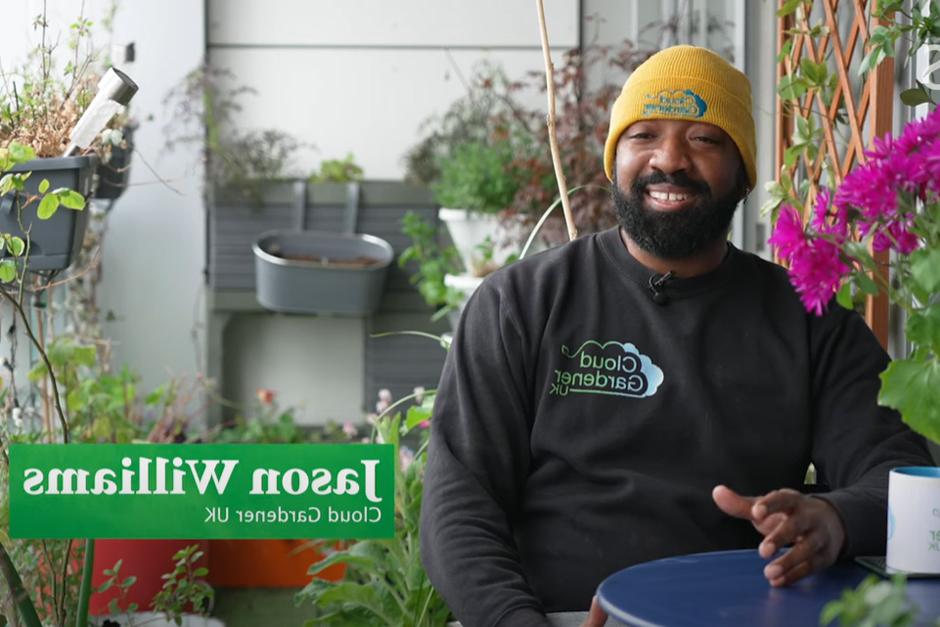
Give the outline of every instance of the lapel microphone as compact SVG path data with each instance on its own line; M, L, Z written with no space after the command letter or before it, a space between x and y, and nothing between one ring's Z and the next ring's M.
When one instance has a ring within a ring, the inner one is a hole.
M670 300L667 294L662 290L667 282L672 279L674 273L670 271L665 274L658 276L654 274L649 277L649 289L652 294L652 298L653 302L659 305L664 305L668 304Z

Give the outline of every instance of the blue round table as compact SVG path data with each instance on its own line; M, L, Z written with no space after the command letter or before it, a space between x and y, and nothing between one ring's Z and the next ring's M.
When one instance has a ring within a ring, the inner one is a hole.
M609 615L629 625L648 627L754 626L767 627L817 626L823 605L840 597L844 589L857 586L870 572L852 562L840 562L823 572L806 578L786 588L772 588L763 575L763 568L770 561L760 557L756 550L735 550L668 558L640 564L622 570L605 579L598 588L599 602ZM917 624L931 625L934 618L940 616L940 579L916 579L908 581L908 596L920 609Z

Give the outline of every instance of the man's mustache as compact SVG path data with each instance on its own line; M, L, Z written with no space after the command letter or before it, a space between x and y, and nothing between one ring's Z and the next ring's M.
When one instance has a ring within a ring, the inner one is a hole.
M634 182L632 186L633 190L636 194L641 195L645 192L648 186L656 184L667 184L686 189L693 193L710 194L710 188L705 182L692 180L685 174L681 172L671 175L666 174L662 172L656 172L652 174L644 177L638 177Z

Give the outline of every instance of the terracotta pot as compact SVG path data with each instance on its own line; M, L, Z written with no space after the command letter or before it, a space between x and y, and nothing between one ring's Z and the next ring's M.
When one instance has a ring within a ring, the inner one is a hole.
M172 572L174 565L173 555L180 550L192 544L198 544L205 555L196 565L201 566L208 566L208 540L133 540L113 539L111 540L96 540L95 547L94 572L92 581L95 590L107 579L102 570L112 568L118 560L122 560L118 578L119 582L132 575L138 579L129 589L127 596L122 603L123 607L132 602L138 604L138 611L145 611L151 609L152 599L161 589L164 581L161 577L164 573ZM90 614L97 616L111 614L108 605L112 598L120 598L118 586L114 586L103 593L93 593L90 600Z
M210 540L209 581L212 586L242 588L297 588L305 586L313 577L307 573L310 566L321 559L322 552L304 547L310 540L250 539L246 540ZM345 565L339 564L330 567L318 574L318 578L337 582L345 576Z

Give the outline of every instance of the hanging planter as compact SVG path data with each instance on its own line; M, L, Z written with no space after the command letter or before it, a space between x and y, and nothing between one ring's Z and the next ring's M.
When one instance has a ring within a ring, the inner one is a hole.
M290 313L321 314L369 315L377 309L381 300L389 267L394 257L392 247L385 240L366 234L342 234L313 231L270 231L261 235L253 246L256 271L256 293L259 303L271 310Z
M25 231L29 231L29 245L28 266L30 270L61 270L67 268L79 253L87 222L87 211L59 206L53 215L47 219L41 218L40 203L34 201L24 208L23 204L28 196L39 195L39 186L44 179L49 181L49 189L68 188L88 198L97 162L96 157L90 156L36 159L16 166L10 171L14 173L32 172L22 192L9 192L0 199L0 232L6 233L26 239Z
M129 181L131 157L134 147L133 136L135 127L129 124L122 129L124 144L112 146L110 158L106 163L102 162L98 168L98 179L94 194L95 199L116 200L125 192Z

